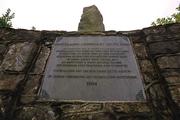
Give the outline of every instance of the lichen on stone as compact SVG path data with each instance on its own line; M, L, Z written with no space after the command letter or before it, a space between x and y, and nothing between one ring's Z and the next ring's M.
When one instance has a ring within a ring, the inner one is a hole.
M15 71L19 72L24 70L25 68L26 66L27 68L28 63L30 63L32 57L34 52L35 52L35 50L37 46L35 43L23 42L25 43L17 43L10 46L8 51L0 67L2 71Z

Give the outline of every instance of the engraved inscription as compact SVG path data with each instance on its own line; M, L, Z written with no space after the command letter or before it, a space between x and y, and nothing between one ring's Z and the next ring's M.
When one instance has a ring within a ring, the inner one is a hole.
M139 71L131 45L129 40L127 37L105 36L86 36L82 37L69 37L59 38L55 41L51 55L47 65L43 84L42 89L46 91L50 97L50 98L60 100L77 100L100 101L130 101L143 100L145 96L137 99L137 95L139 94L139 91L143 91L143 87Z
M97 82L88 81L86 84L88 85L86 86L97 86Z
M126 78L131 79L129 78L134 78L137 76L131 75L130 76L131 71L126 63L122 61L128 59L127 53L129 52L126 50L118 48L120 47L112 48L108 48L109 44L104 44L100 43L102 44L95 44L97 46L101 45L100 46L102 47L102 45L106 46L106 48L64 48L63 50L56 50L56 58L62 59L61 60L61 62L57 63L56 67L53 71L59 75L54 75L55 78L96 78L100 79L109 78L121 78L125 79ZM121 76L117 74L118 73L128 73L128 75L123 75ZM110 67L115 67L112 69L103 69ZM94 68L99 67L96 69L92 69L92 67ZM115 44L115 46L121 46L116 44ZM101 73L102 75L97 74L97 73ZM65 45L69 46L71 45L67 44ZM104 75L105 74L109 73L108 74L110 75ZM116 74L112 75L113 73L117 73ZM79 47L79 44L75 44L78 45ZM71 75L74 74L75 72L75 75ZM83 73L83 75L80 74ZM88 74L91 73L91 75ZM63 73L61 74L58 73ZM68 74L66 75L63 74Z

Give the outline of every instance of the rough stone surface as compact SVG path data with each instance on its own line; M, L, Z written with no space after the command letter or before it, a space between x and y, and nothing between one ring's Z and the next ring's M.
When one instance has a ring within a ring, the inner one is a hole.
M167 53L167 54L171 53L175 53L180 52L180 41L171 41L167 42L158 42L152 43L149 45L150 49L150 53L153 54L163 54Z
M6 48L5 45L0 44L0 55L2 56L5 51Z
M0 62L1 66L0 81L0 120L7 120L4 118L9 118L9 120L87 120L159 120L177 120L180 118L178 109L180 105L180 67L179 58L180 50L179 52L180 29L180 24L171 24L171 25L152 27L141 30L130 31L120 32L122 31L90 32L76 32L54 31L32 31L0 28ZM43 75L46 62L51 51L52 45L56 37L60 37L63 36L81 36L89 35L96 36L94 35L103 36L122 36L120 35L128 36L131 41L134 48L143 78L143 80L147 101L138 103L136 102L114 102L116 103L109 102L105 103L93 102L94 103L86 102L76 102L78 101L69 102L43 101L37 97ZM43 46L41 52L36 54L32 51L38 46L34 43L37 43L41 46ZM19 58L24 58L23 64L15 64ZM30 56L34 56L34 53L37 59L32 60ZM30 71L25 72L26 68Z
M0 43L5 44L10 43L12 41L13 37L14 35L15 37L15 30L9 29L0 29Z
M161 34L166 32L166 30L164 26L157 26L159 27L154 28L156 27L152 27L143 29L143 31L146 35L153 34Z
M5 110L9 103L11 97L7 95L0 95L0 120L5 117Z
M152 63L148 60L142 60L140 63L140 65L142 72L154 72L154 71Z
M47 106L36 106L34 107L23 107L22 109L18 110L17 109L17 114L15 118L15 120L56 120L55 118L55 114L51 108Z
M23 80L24 76L25 75L14 75L4 74L0 74L0 90L11 90L11 91L15 90L16 87L18 83L22 80Z
M61 36L65 34L65 31L60 31L62 32L56 31L42 31L41 34L41 41L47 46L51 47L51 46L55 40L57 38L55 37Z
M3 56L6 49L5 45L1 45L0 43L0 65L3 59Z
M82 104L84 103L80 103L78 104L72 104L74 105L70 104L65 104L61 106L59 106L62 110L63 114L75 112L74 113L91 112L96 111L100 111L102 108L102 104L98 103L89 103L85 104L87 103ZM75 110L77 111L74 111Z
M169 84L173 84L180 83L180 75L178 76L173 76L164 78L166 79L166 80Z
M150 84L149 83L157 81L157 75L153 72L144 72L143 75L144 81L146 84Z
M0 118L3 118L4 117L5 107L3 100L3 96L0 96Z
M162 92L161 87L159 84L154 84L153 86L149 88L149 90L152 95L152 97L151 95L152 99L157 99L162 100L160 99L164 98L164 96Z
M180 105L178 102L179 102L180 98L180 84L175 84L177 85L171 85L169 86L170 92L172 96L172 99L179 105ZM179 106L179 107L180 107L180 106Z
M144 45L141 43L135 43L134 46L135 52L137 57L141 59L145 59L147 56L146 50Z
M106 112L108 113L104 112L99 112L101 113L92 113L88 115L89 114L77 114L71 117L69 116L65 118L62 118L62 120L117 120L117 119L113 114Z
M139 102L130 103L126 102L128 103L121 102L123 103L110 103L100 104L94 103L85 104L87 103L82 104L72 105L71 104L63 105L61 106L62 112L62 119L65 120L85 120L83 119L92 120L116 120L123 119L123 116L129 119L133 119L127 113L131 112L134 113L140 113L138 114L144 113L144 112L149 114L149 115L145 116L144 115L144 119L149 119L150 117L149 111L150 113L150 110L146 104L144 103L137 103ZM75 110L77 111L74 111Z
M161 57L157 59L157 62L160 68L180 68L180 56L164 56L166 57Z
M46 62L47 64L47 60L48 58L50 53L50 49L44 46L43 46L39 56L35 64L35 67L32 73L35 74L42 74L45 68Z
M123 35L121 34L126 35L130 38L130 41L131 39L133 43L144 43L145 39L144 36L144 32L143 34L142 30L136 30L132 32L130 31L131 32L127 32L123 33L125 32L120 32L119 35Z
M38 88L41 86L39 86L41 82L40 79L41 81L41 76L39 75L32 75L34 76L30 76L26 84L21 98L21 102L26 103L28 103L33 101L37 98Z
M103 18L100 12L96 6L94 4L93 6L85 7L83 10L83 14L82 14L80 22L78 27L78 31L104 31L105 29L103 22Z
M166 77L179 76L180 78L180 71L177 69L178 70L174 69L162 69L162 74L165 78Z
M7 44L14 42L23 41L27 41L31 42L40 41L41 32L37 31L26 30L22 29L17 29L17 30L5 28L6 29L0 29L0 43Z
M40 41L41 34L42 33L38 31L28 30L29 31L22 29L17 29L19 30L15 31L15 33L13 37L15 39L12 41L16 41L14 40L19 41L25 41L32 42L36 42ZM19 39L18 40L16 36L18 36Z
M18 72L23 71L28 64L29 63L30 63L34 52L36 48L36 44L35 43L31 43L25 42L24 43L20 43L14 44L9 47L9 50L6 55L5 58L2 63L1 67L2 71L16 71Z
M180 107L180 70L176 69L161 69L164 71L162 75L164 76L166 81L168 84L169 88L172 98L177 105L178 106Z
M154 43L152 42L159 42L172 41L179 41L180 39L180 34L169 33L165 33L161 35L149 35L146 37L146 41L150 43L150 42Z
M174 24L167 28L168 31L174 33L178 33L176 34L180 33L180 24Z
M109 109L111 111L115 110L113 111L116 112L123 112L127 113L131 111L135 113L136 112L140 112L138 113L144 112L148 112L146 113L150 112L150 108L147 106L146 102L135 102L129 103L131 102L127 103L129 102L125 103L127 102L121 102L119 103L106 103L105 106L106 106L105 108Z

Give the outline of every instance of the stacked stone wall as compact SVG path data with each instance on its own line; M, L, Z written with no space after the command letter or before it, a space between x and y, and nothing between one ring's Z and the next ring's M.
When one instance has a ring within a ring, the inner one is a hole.
M146 28L141 30L129 31L118 31L90 32L77 32L55 31L35 31L19 29L9 29L1 28L0 31L0 120L156 120L176 120L180 119L180 114L179 110L180 102L180 24L172 24L168 25ZM87 36L85 35L98 36L128 36L132 42L143 79L143 82L147 100L146 102L110 102L106 103L76 102L78 101L70 102L46 101L41 101L38 96L39 89L40 89L44 72L52 47L52 45L56 37L71 36Z

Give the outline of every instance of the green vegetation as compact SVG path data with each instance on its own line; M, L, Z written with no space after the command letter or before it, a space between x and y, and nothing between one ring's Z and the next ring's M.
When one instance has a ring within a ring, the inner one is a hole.
M1 18L0 16L0 28L2 28L3 27L8 28L12 27L12 23L11 20L15 17L15 13L11 13L11 9L10 11L9 7L4 15L3 13Z
M177 12L173 14L169 17L163 18L158 18L154 23L153 21L151 25L155 26L159 25L163 25L173 23L180 23L180 3L179 6L176 8Z

